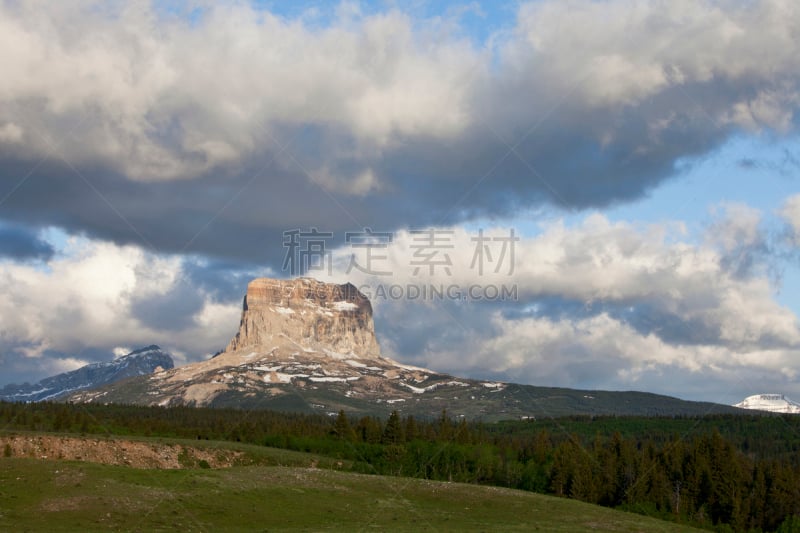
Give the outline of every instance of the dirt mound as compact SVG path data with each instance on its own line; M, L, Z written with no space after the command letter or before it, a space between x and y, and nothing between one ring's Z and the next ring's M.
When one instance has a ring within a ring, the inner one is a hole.
M243 453L231 450L213 450L174 444L134 441L115 438L97 438L38 435L33 436L19 435L1 435L0 446L4 456L25 457L48 460L73 460L143 468L175 469L200 467L221 468L232 466Z

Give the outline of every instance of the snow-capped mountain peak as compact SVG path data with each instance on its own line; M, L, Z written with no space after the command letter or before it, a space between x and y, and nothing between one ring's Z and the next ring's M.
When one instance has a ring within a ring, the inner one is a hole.
M741 402L734 405L735 407L778 413L800 414L800 404L791 400L782 394L758 394L746 398Z
M129 378L149 374L159 369L163 370L172 369L174 364L170 354L163 352L157 345L151 345L134 351L111 361L91 363L73 371L60 374L46 378L35 384L13 385L8 385L0 390L0 400L24 402L52 400L61 398L68 394L117 382Z

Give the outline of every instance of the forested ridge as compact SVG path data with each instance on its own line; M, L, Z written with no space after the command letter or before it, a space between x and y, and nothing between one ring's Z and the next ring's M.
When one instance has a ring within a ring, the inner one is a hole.
M575 417L485 424L452 419L444 412L438 419L422 420L393 413L387 420L370 417L349 419L344 412L332 417L264 411L46 403L24 404L0 403L0 423L6 431L33 431L182 438L235 441L317 453L348 461L354 471L503 486L562 496L720 531L800 531L800 416L717 415L706 417L643 418L639 417Z

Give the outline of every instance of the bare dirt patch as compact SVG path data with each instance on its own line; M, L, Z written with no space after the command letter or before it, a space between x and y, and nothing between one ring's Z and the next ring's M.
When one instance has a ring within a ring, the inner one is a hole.
M73 460L141 468L176 469L197 467L201 465L213 468L223 468L232 466L243 453L232 450L214 450L191 447L178 444L152 443L120 439L116 439L38 435L33 436L21 435L1 435L0 440L0 448L14 457L27 457L46 460Z

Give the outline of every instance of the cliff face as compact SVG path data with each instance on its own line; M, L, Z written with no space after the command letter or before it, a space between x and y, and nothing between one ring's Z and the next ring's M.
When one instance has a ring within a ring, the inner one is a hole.
M375 336L370 301L350 283L341 285L326 283L307 278L291 280L277 280L266 278L258 278L249 283L244 301L239 331L228 346L226 352L244 351L250 348L264 350L281 340L289 339L303 349L334 352L364 358L380 359L380 349Z

